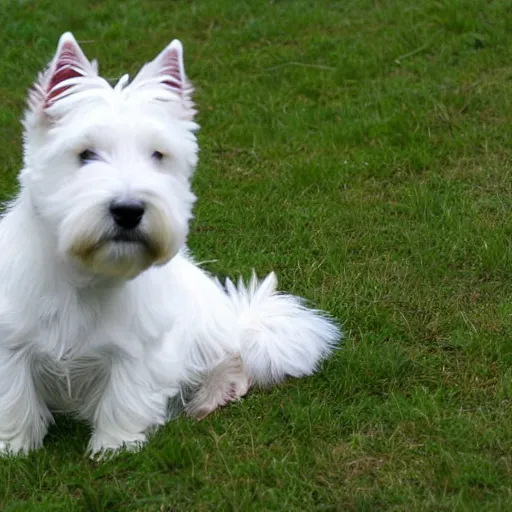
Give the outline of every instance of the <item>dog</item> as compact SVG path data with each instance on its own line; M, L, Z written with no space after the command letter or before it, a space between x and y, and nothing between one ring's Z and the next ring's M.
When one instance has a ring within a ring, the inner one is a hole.
M244 396L251 386L269 386L286 378L311 375L340 342L341 330L327 314L307 307L299 297L276 292L276 278L273 273L260 282L254 275L248 283L219 282L195 263L187 248L186 241L195 198L189 182L199 160L192 86L185 74L182 43L175 39L152 61L144 65L132 81L125 75L113 86L99 76L97 62L88 60L71 33L62 34L55 54L30 91L24 119L24 164L19 176L19 193L6 207L0 225L0 453L25 454L40 447L56 412L72 413L93 427L86 452L96 459L142 446L150 433L171 418L169 404L177 399L189 415L200 419L226 403Z

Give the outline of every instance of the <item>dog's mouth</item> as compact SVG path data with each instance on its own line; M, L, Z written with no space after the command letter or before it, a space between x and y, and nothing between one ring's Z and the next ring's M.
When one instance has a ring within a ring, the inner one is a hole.
M119 256L123 254L132 254L143 252L147 253L151 255L155 250L155 249L149 238L139 231L133 230L118 230L102 237L92 246L87 249L87 255L91 255L101 249L105 249L110 246L111 255L115 255Z
M104 242L119 243L141 244L145 247L149 247L149 242L147 238L140 231L130 230L120 230L115 232L112 236L108 237L103 240Z
M131 254L141 253L142 252L147 254L150 259L156 259L158 253L158 249L154 242L140 230L128 230L120 229L105 237L99 242L98 246L110 245L117 255L124 254L125 257Z
M149 238L142 233L134 230L120 230L110 235L105 237L98 243L98 247L103 246L110 245L114 251L118 251L131 253L133 251L139 252L141 251L152 255L156 250L155 246Z
M132 278L153 265L160 265L168 261L166 247L161 244L161 240L156 236L154 232L141 229L127 229L110 227L93 241L85 237L81 239L77 238L75 243L70 247L69 254L76 259L90 271L95 274L113 277Z

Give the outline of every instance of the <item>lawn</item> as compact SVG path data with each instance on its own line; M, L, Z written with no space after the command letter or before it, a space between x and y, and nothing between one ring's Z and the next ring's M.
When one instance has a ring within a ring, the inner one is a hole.
M195 82L199 110L201 158L194 185L199 198L189 243L196 257L217 275L249 275L253 267L262 275L274 268L280 278L281 288L303 296L342 321L346 335L343 347L313 378L290 381L269 391L255 390L247 398L198 423L182 416L159 431L143 451L97 465L84 456L89 428L61 416L48 435L43 449L25 458L0 460L0 509L4 511L346 511L512 511L512 273L511 222L512 12L506 0L378 0L316 1L223 0L179 1L147 0L72 2L61 0L7 0L0 4L0 196L7 199L16 191L16 174L21 165L21 118L26 90L53 54L60 33L71 29L90 58L98 58L104 75L113 79L137 69L177 36L184 44L188 76Z

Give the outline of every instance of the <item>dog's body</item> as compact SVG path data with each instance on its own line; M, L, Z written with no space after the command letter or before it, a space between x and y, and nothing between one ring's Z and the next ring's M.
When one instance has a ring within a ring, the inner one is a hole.
M94 425L89 447L92 454L141 445L149 431L167 421L169 399L181 395L190 414L198 418L245 393L251 385L269 385L288 376L310 375L331 351L339 337L339 330L321 313L305 308L296 297L275 293L276 280L273 273L261 284L254 277L248 286L227 281L225 289L191 261L185 243L194 200L189 181L198 159L191 88L184 73L181 44L175 40L153 61L145 66L129 86L124 76L114 88L97 75L96 65L88 61L71 35L64 34L48 70L40 76L30 97L25 122L25 166L20 175L21 191L0 222L0 434L0 451L25 452L40 447L54 411L70 411Z

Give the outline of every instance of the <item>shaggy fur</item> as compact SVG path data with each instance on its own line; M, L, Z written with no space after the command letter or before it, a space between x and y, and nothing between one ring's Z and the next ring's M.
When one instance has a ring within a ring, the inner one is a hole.
M217 407L245 394L251 385L267 386L290 376L299 377L311 374L332 350L341 333L323 313L306 308L298 298L276 293L276 279L273 273L260 283L254 276L247 287L243 282L222 286L191 261L185 245L195 197L190 188L190 179L198 160L191 86L185 75L181 42L174 41L130 82L124 75L114 87L98 75L96 64L89 62L70 33L61 36L56 54L31 91L24 123L24 167L19 176L20 191L0 222L0 451L24 454L41 446L54 411L71 411L94 427L88 450L95 457L123 448L138 448L150 431L167 420L169 399L182 396L186 412L200 418Z

